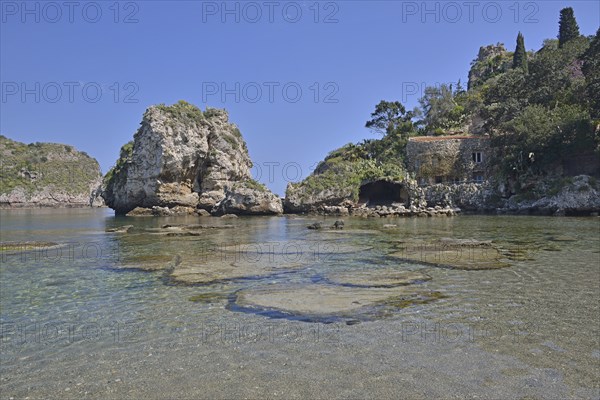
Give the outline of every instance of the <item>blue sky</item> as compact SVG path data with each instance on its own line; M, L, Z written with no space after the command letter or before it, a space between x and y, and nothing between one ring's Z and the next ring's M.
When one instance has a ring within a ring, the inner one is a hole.
M78 1L74 2L0 1L0 79L2 86L0 105L0 133L18 141L69 143L97 158L104 173L117 159L120 146L131 139L146 108L152 104L171 103L184 99L201 107L226 108L246 139L254 164L253 175L282 196L288 181L303 178L333 148L374 136L363 126L379 100L399 100L412 109L418 102L421 87L460 80L466 83L469 66L481 46L502 41L512 51L518 31L523 32L527 49L538 49L544 39L557 36L559 9L573 6L582 34L593 35L600 24L600 7L598 1L485 1L481 2L343 1L222 2L202 1Z

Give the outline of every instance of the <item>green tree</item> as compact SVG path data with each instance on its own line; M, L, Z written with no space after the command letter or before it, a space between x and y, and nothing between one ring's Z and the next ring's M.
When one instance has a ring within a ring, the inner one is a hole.
M494 136L494 145L499 151L498 165L502 166L505 173L523 172L527 170L537 174L551 172L562 165L560 161L594 148L593 132L589 117L589 113L584 109L576 105L559 106L551 109L542 105L536 104L527 106L518 116L503 125L503 133Z
M393 160L397 161L403 158L405 148L409 137L416 134L416 130L415 125L412 120L417 116L417 110L407 111L399 101L389 102L382 100L376 107L375 111L371 115L371 120L367 121L366 127L377 133L383 134L382 140L373 140L365 141L362 146L363 155L368 159L372 159L378 162L385 162L388 160Z
M561 48L548 47L539 51L529 64L529 73L526 80L527 94L531 103L544 104L550 106L579 103L585 101L585 79L580 69L581 59L589 47L589 41L585 36L580 36Z
M575 18L573 9L570 6L561 10L560 12L559 29L559 33L558 37L559 41L559 47L563 47L566 43L580 36L579 29L578 25Z
M588 103L590 107L591 117L597 120L600 119L600 27L592 40L588 49L583 56L583 65L582 70L585 76L586 82L586 95Z
M390 102L382 100L376 107L375 111L371 115L371 120L367 121L365 126L375 132L385 135L399 135L403 137L407 137L414 132L414 125L412 120L417 114L413 111L407 111L405 107L398 101Z
M525 48L523 35L519 31L517 38L517 43L513 58L513 68L520 68L526 73L528 73L528 67L527 54Z
M465 108L457 102L457 97L465 96L461 85L460 91L453 92L452 85L443 84L439 86L433 86L425 88L423 97L419 101L425 118L421 122L425 127L426 131L431 132L442 131L462 126L466 120L466 116Z

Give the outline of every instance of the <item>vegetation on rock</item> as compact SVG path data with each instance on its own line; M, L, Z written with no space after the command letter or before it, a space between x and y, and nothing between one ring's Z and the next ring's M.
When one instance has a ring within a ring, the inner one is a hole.
M380 140L366 140L358 144L348 144L332 152L318 165L313 174L300 183L289 185L286 197L313 199L329 195L337 201L343 196L356 201L361 183L371 179L401 180L407 177L404 165L406 144L410 136L454 132L489 135L496 153L493 162L496 181L512 180L517 182L516 187L524 186L521 181L563 175L565 163L571 162L581 156L600 158L600 29L593 38L581 36L571 7L561 10L559 40L546 40L541 49L533 53L526 53L523 34L518 33L515 53L506 51L502 44L481 47L477 58L471 63L468 90L464 90L459 83L455 86L447 84L425 88L419 109L408 111L399 101L380 101L365 126L384 135Z
M35 196L44 193L44 198L51 202L53 194L59 193L64 196L63 200L69 198L76 202L88 203L92 187L101 177L99 163L86 153L77 151L71 146L52 143L33 143L27 144L14 141L0 134L0 153L2 160L0 167L0 193L6 201L10 203L16 192L21 193L15 202L36 203ZM55 200L57 207L63 201Z

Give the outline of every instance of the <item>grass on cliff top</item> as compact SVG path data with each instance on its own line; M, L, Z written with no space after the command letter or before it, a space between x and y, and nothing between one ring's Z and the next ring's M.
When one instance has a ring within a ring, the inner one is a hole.
M209 107L208 106L204 112L198 107L183 100L179 100L178 102L172 105L158 104L156 108L168 114L173 119L185 123L193 122L197 124L201 123L202 121L225 113L224 110ZM235 136L238 136L239 130L237 132L233 132Z
M249 179L244 181L237 183L235 187L244 187L252 189L261 192L266 192L268 191L267 187L263 184L253 179Z
M73 194L88 192L90 182L98 178L99 174L99 166L96 160L92 158L86 153L75 150L72 146L52 143L34 143L26 144L11 140L0 134L0 193L10 193L16 188L22 188L27 194L31 194L46 187L54 186L54 191L60 191Z
M164 104L160 104L156 106L156 108L168 114L171 119L180 121L183 123L191 123L200 124L205 118L205 116L201 109L183 100L181 100L176 103L170 106Z

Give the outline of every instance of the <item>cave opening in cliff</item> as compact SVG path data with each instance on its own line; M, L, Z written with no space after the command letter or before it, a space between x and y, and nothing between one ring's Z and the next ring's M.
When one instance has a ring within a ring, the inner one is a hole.
M359 203L368 206L385 205L389 205L393 203L399 203L408 206L409 200L408 190L402 184L380 180L364 184L360 187L359 196Z

